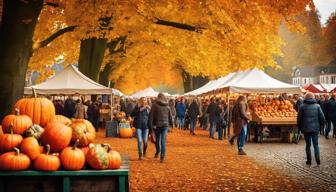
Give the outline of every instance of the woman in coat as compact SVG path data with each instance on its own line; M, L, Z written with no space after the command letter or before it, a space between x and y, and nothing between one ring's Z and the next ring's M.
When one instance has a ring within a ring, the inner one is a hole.
M304 135L305 140L306 144L306 153L307 159L306 163L309 167L311 164L311 152L310 147L312 142L313 144L315 156L315 159L318 165L320 165L320 156L318 142L318 135L319 129L321 124L325 123L325 118L321 108L317 103L317 102L314 98L314 97L313 93L308 92L305 96L303 103L300 107L298 112L297 121L298 128Z
M138 146L139 160L141 160L146 156L146 152L148 140L149 128L149 116L150 108L145 98L140 98L138 103L133 110L131 114L132 119L133 118L136 129L137 140ZM143 146L143 151L142 148L142 144Z
M237 142L238 150L238 154L241 155L246 155L246 154L243 149L245 142L247 131L247 126L249 119L248 115L247 114L247 108L248 108L245 96L239 96L233 108L232 115L232 120L234 132L234 135L238 137Z

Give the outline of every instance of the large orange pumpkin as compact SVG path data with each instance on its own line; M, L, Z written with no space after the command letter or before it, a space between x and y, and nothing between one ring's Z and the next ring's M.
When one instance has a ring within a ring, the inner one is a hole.
M32 98L23 98L18 101L15 105L16 106L14 107L19 109L21 114L24 114L29 116L33 122L34 124L38 124L42 126L44 126L53 121L55 114L55 109L54 105L51 101L46 98L39 98L37 97L34 89L33 88L34 97Z
M13 150L13 148L19 146L21 143L23 139L23 137L22 136L18 134L14 134L12 128L11 130L11 134L7 133L0 136L0 152L7 152Z
M76 141L76 142L73 147L67 147L61 151L60 158L64 169L69 170L81 170L83 167L85 163L85 155L83 151L81 149L77 148L79 141Z
M56 171L60 168L61 164L60 160L58 156L54 154L49 154L50 152L50 145L46 145L46 154L40 154L34 161L34 168L38 170L45 171Z
M29 158L33 160L37 158L41 153L41 147L38 142L36 138L32 137L28 137L24 139L23 140L20 148L22 152L29 156Z
M79 140L78 146L81 147L87 146L94 141L96 137L96 133L95 129L92 124L88 121L84 119L75 119L71 125L72 130L73 128L72 136L72 140L73 142L77 140Z
M100 170L107 169L109 166L107 150L100 144L90 144L90 148L86 156L86 160L89 165L94 169Z
M119 136L122 138L129 138L133 137L133 132L131 128L120 128L119 131Z
M70 144L71 139L72 135L72 129L62 123L58 122L51 122L53 123L48 123L44 130L44 132L41 137L41 141L44 145L49 144L52 152L59 152Z
M62 115L55 115L54 120L53 118L53 122L60 122L68 126L72 125L71 124L71 120L68 118Z
M30 166L31 162L28 156L20 152L18 148L14 148L14 151L5 153L0 156L0 169L3 170L9 170L16 171L27 170Z
M121 156L118 151L113 151L110 145L109 144L105 144L108 148L108 155L109 165L109 169L119 169L121 165Z
M19 109L16 109L15 114L15 115L12 114L5 116L2 122L2 127L4 132L6 133L10 133L10 128L12 125L13 131L15 134L19 134L21 135L25 133L28 128L32 125L32 120L26 115L21 115Z

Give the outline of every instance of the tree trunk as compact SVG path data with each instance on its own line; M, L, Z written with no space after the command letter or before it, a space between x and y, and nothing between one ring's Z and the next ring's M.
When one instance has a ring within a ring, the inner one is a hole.
M27 1L13 0L3 0L3 11L0 29L0 96L0 120L13 109L12 108L16 101L22 97L23 93L26 73L29 60L32 54L32 46L33 42L32 39L37 19L43 6L43 0L31 0Z
M100 70L103 60L107 43L107 39L103 39L92 38L88 39L81 40L80 50L79 63L79 70L85 75L98 83Z
M185 93L192 91L192 76L190 74L183 70L182 75L184 90Z
M100 72L99 77L99 83L105 86L108 86L109 84L109 78L108 78L110 73L112 69L112 65L113 64L110 63L106 64L103 70L103 71ZM113 87L112 81L110 87Z
M193 86L192 89L194 90L199 88L206 84L208 81L209 83L209 78L205 77L197 76L192 78L193 82Z

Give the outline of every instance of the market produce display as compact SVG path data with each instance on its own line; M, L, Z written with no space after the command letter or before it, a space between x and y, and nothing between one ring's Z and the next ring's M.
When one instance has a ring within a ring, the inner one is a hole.
M293 105L290 101L286 100L283 101L273 100L272 101L268 103L258 104L256 105L255 110L254 110L257 117L267 119L295 119L297 115L297 113L293 107Z
M101 170L104 169L119 169L121 165L121 157L119 153L112 150L111 145L99 144L94 144L96 137L96 133L92 124L88 121L84 119L72 119L59 115L55 115L55 109L51 101L45 98L39 98L35 96L34 98L28 98L20 99L16 104L16 110L4 118L0 127L0 170L18 171L32 169L43 171L72 170L79 170L88 168Z

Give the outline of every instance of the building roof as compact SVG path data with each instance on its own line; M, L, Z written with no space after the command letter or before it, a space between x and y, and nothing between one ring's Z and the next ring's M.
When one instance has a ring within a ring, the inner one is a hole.
M293 73L293 77L314 77L318 75L319 75L320 71L320 67L299 67L295 68L295 69Z

